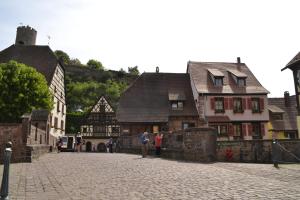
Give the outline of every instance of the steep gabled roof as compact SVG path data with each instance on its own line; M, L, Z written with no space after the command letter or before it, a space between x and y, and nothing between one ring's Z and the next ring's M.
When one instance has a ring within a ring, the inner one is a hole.
M26 45L11 45L11 46L7 48L0 52L0 63L4 63L10 61L10 60L14 60L18 62L23 63L27 65L35 68L36 70L44 75L49 85L51 82L53 75L58 64L58 61L56 57L52 51L48 46Z
M189 61L187 68L187 72L189 73L198 93L215 94L265 94L269 93L260 83L253 74L247 66L243 63L235 63L213 62L195 62ZM212 69L217 70L224 74L223 82L223 86L215 86L209 75L209 71ZM233 72L237 75L241 76L246 79L246 86L238 86L233 78Z
M298 54L286 65L287 66L280 70L282 71L288 68L291 68L292 66L300 61L300 52L298 52Z
M292 96L290 96L289 99L290 106L285 106L285 99L283 98L268 98L268 104L272 106L276 106L276 107L280 108L280 110L284 111L283 116L283 120L273 120L270 116L270 122L272 123L273 127L273 129L277 131L290 130L297 130L297 119L296 96L294 95Z
M191 89L189 75L187 74L165 73L144 73L122 94L117 111L117 120L120 122L168 122L169 117L176 116L198 116ZM175 93L185 97L183 108L183 110L171 110L171 103L169 99L169 94Z

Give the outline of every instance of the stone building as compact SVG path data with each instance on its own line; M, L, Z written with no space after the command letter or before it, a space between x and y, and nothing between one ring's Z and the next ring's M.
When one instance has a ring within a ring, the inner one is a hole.
M215 128L218 133L218 140L232 140L255 139L259 139L266 138L267 131L266 126L269 119L269 115L267 107L268 103L267 94L269 93L259 82L250 70L245 63L241 63L239 57L236 63L212 62L195 62L189 61L187 67L187 71L190 77L194 100L195 100L200 119L205 121L210 126Z
M94 151L102 152L107 150L106 149L105 145L111 137L115 140L120 136L120 128L118 124L116 119L116 115L112 107L105 96L101 96L96 103L92 108L84 122L81 126L81 132L82 137L85 141L85 151L89 152Z
M48 116L43 116L43 120L46 119L47 120L46 124L40 123L40 120L36 120L34 124L38 129L43 128L45 132L46 136L40 136L35 140L29 140L29 142L52 145L54 146L57 138L65 134L66 103L65 102L65 87L64 83L65 73L64 68L62 64L56 57L50 47L46 45L44 46L35 44L37 33L34 29L28 26L21 26L17 28L17 34L15 44L12 45L5 49L0 52L0 62L3 63L12 60L22 63L35 68L39 72L44 75L47 81L50 90L53 95L53 99L55 104L54 109L50 112ZM33 114L34 118L35 116L34 112Z
M200 126L201 122L199 119L195 104L193 98L189 75L182 73L143 73L121 96L118 107L117 114L117 119L121 128L121 134L127 134L131 135L140 133L146 131L151 133L155 133L161 131L173 131L185 129L191 127L196 127Z
M283 98L268 98L268 107L270 118L270 120L268 124L268 130L269 130L268 134L270 139L274 138L275 139L294 139L298 138L297 119L296 97L295 95L291 96L290 97L289 92L285 92Z

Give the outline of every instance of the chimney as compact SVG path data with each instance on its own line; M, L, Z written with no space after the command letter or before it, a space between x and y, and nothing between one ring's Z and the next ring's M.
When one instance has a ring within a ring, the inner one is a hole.
M156 73L159 73L159 67L157 65L156 69Z
M290 106L290 101L289 96L290 96L288 91L286 91L285 90L284 95L285 106L288 107Z
M240 57L237 57L237 70L240 71L241 71L241 66L240 63L241 65L241 61Z

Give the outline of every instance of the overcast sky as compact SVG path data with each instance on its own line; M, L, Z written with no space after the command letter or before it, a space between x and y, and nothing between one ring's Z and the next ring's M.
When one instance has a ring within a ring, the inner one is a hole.
M236 62L236 57L241 57L241 61L245 62L264 87L270 91L270 97L281 97L286 90L295 95L291 70L280 71L300 50L300 36L299 15L300 1L282 0L251 0L247 1L239 0L209 0L205 1L197 0L184 0L180 1L172 0L109 0L105 1L97 0L11 0L0 2L0 51L14 43L15 39L16 28L21 24L31 26L37 30L37 45L47 45L49 41L52 50L62 50L68 53L70 57L80 59L83 64L91 58L101 61L106 68L118 70L122 68L126 68L138 65L140 72L154 72L157 65L161 72L186 72L187 61L220 62Z

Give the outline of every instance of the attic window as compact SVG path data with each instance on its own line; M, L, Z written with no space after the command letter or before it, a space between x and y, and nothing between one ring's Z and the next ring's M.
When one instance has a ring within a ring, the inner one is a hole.
M223 81L224 75L220 70L216 69L208 69L208 71L212 80L214 85L217 86L221 86L223 85Z
M237 78L237 85L240 86L245 86L246 84L245 78Z
M172 102L172 106L171 104L172 107L172 110L183 110L183 102L181 101L175 101L177 102Z

